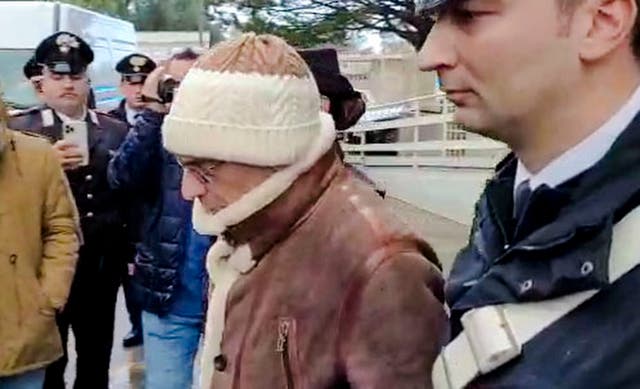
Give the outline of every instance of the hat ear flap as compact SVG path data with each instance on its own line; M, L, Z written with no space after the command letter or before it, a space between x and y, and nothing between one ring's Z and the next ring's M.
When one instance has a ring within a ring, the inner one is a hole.
M355 125L365 112L366 110L366 105L360 93L355 91L350 97L341 99L331 99L331 105L330 110L335 123L336 130L341 131L345 130Z

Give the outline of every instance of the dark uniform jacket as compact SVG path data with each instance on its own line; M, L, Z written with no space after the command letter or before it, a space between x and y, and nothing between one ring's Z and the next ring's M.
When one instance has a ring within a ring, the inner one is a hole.
M107 179L107 168L109 161L115 153L126 135L127 125L115 119L106 114L95 111L89 110L87 116L90 156L89 164L72 171L67 171L67 175L80 215L85 244L90 245L99 243L113 244L120 240L124 232L124 221L122 215L123 197L109 187ZM9 125L11 129L36 133L49 139L52 143L62 139L62 121L51 108L36 108L22 112L11 118Z
M110 111L109 112L110 115L125 123L129 126L132 126L128 123L127 118L125 106L126 101L127 100L123 99L118 106L118 107Z
M640 388L640 359L637 353L640 346L640 292L640 268L635 268L611 285L608 280L608 262L613 226L640 203L640 117L636 117L602 160L585 172L554 189L544 186L534 190L521 222L517 227L512 219L513 207L513 189L517 160L511 155L498 167L496 176L490 180L476 207L476 213L469 244L458 256L454 264L446 290L446 298L451 309L454 337L461 329L459 318L468 310L488 305L545 300L592 289L601 289L598 294L544 330L526 344L520 357L472 383L469 387L498 388Z

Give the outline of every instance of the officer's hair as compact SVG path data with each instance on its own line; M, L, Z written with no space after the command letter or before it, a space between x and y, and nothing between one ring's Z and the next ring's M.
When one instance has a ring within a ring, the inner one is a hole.
M631 44L634 56L640 61L640 12L636 19L633 27L632 34L632 39ZM577 7L579 5L583 3L583 0L557 0L558 5L560 9L563 14L571 14ZM640 0L635 0L637 7L640 11Z
M197 53L191 48L185 48L176 53L175 53L170 57L169 61L176 60L194 61L198 59L200 55Z

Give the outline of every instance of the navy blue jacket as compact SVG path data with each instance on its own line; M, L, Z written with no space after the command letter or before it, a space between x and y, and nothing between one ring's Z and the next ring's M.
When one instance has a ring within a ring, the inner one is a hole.
M457 335L461 329L460 318L468 309L495 304L544 300L591 289L601 289L600 293L543 331L526 344L520 357L472 383L471 387L534 388L640 388L640 359L637 354L640 346L640 292L640 269L636 268L611 285L608 279L608 261L613 225L640 204L640 118L636 117L630 126L618 139L603 159L590 169L556 188L542 186L534 191L521 222L517 225L512 219L514 178L517 164L515 157L510 156L499 165L495 177L489 181L478 203L469 243L456 258L446 290L446 297L452 313L452 335Z
M128 123L125 106L127 100L123 99L122 99L117 108L112 109L109 113L112 116L125 123L130 127L130 123Z
M146 109L128 135L109 165L108 174L109 181L112 187L127 190L141 204L143 217L140 228L140 242L137 246L136 266L132 284L135 295L144 310L161 315L168 312L179 284L179 272L185 260L185 241L187 237L185 222L190 217L191 203L181 197L181 184L182 170L176 159L162 147L161 130L164 115Z

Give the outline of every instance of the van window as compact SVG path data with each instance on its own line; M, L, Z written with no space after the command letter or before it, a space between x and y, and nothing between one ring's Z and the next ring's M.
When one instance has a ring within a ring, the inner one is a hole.
M3 94L3 98L11 108L27 108L39 104L39 102L34 91L31 83L25 78L22 70L24 65L33 54L33 50L14 50L0 49L0 69L3 69L0 73L0 90Z
M95 95L97 107L101 109L106 110L117 106L122 97L119 92L117 86L120 81L120 77L115 71L116 60L112 59L111 50L107 47L108 42L101 40L96 40L92 46L94 53L94 60L89 69L89 75L91 79L92 85Z

